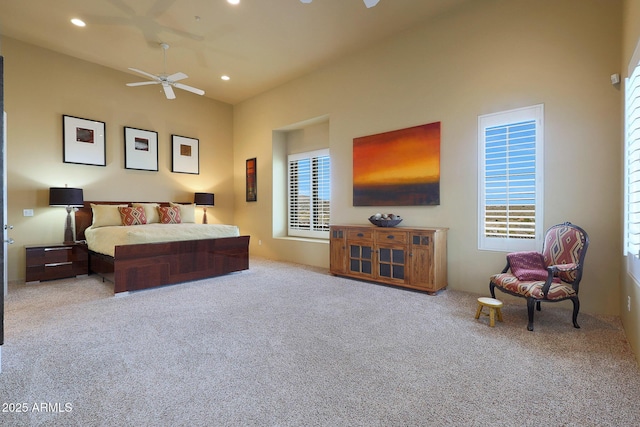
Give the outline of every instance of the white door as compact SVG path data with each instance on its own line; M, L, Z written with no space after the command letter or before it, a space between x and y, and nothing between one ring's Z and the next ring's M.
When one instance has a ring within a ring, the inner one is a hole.
M14 228L6 223L7 217L7 175L6 168L7 157L6 153L7 137L6 138L7 130L7 117L6 112L3 112L3 122L2 155L2 214L3 234L2 254L1 254L3 261L3 288L4 296L6 296L8 291L8 274L7 245L13 243L13 239L9 238L8 231Z
M4 111L4 57L0 55L0 109L3 113L2 122L2 131L0 134L0 145L2 161L0 163L1 170L0 175L2 178L2 193L1 195L3 207L2 208L0 222L3 226L3 243L0 247L0 256L3 262L2 280L3 284L3 289L0 295L0 372L2 372L2 346L4 342L4 298L7 292L7 253L6 246L8 242L7 232L9 227L4 226L6 218L6 200L7 196L6 181L6 114Z

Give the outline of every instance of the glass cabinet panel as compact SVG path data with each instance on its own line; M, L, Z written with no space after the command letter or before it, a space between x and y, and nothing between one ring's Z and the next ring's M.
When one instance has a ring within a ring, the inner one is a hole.
M371 246L351 244L350 247L350 271L355 273L372 274L373 251Z

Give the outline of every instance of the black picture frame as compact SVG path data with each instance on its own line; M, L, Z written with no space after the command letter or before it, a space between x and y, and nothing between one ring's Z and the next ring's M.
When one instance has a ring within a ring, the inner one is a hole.
M172 172L176 173L199 174L199 140L195 138L191 138L178 135L172 135Z
M158 171L158 132L128 127L124 127L124 160L126 169L153 171Z
M69 163L99 166L106 166L106 127L105 122L94 120L81 118L68 115L63 115L63 163Z

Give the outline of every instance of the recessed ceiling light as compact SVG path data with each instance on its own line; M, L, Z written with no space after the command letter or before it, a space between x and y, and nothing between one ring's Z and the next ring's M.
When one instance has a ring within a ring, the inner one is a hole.
M240 0L227 0L227 1L229 4L236 5L240 3Z
M84 27L86 26L85 22L78 18L73 18L72 20L71 18L71 23L79 27Z
M230 80L230 77L228 75L224 75L220 77L222 78L221 79L226 81Z

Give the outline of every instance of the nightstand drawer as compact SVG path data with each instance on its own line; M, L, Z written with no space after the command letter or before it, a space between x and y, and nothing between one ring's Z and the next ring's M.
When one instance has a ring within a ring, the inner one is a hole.
M74 256L74 246L60 246L58 247L39 247L27 248L27 266L32 266L52 263L69 262L73 260Z
M26 272L27 282L31 281L48 280L71 277L75 276L73 262L66 262L64 263L57 263L35 266L28 266Z
M25 282L49 280L71 277L88 274L88 252L86 246L81 244L59 245L53 245L31 246L26 247L26 267Z

